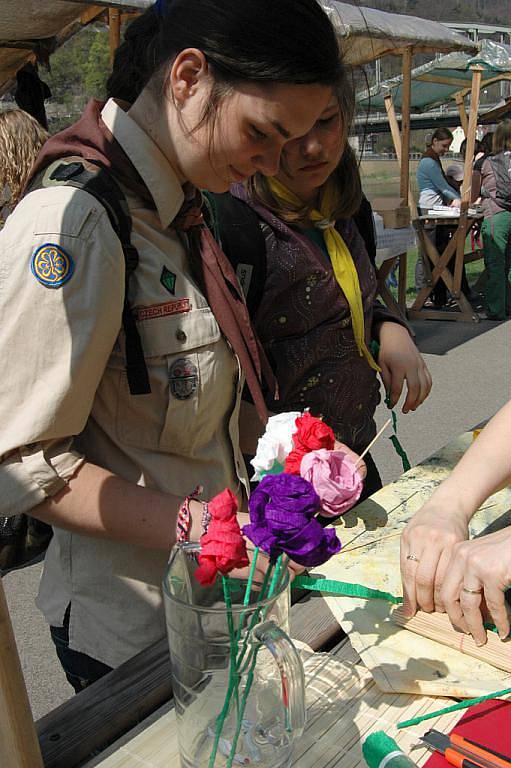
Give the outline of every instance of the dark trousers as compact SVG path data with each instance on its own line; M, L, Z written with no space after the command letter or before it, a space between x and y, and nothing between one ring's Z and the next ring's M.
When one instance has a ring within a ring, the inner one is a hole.
M486 309L488 318L502 320L511 314L511 212L504 211L489 217L485 218L481 229L484 248L484 260L487 274L486 291Z
M79 692L109 672L112 668L95 659L83 653L73 650L69 648L69 624L70 606L68 606L64 619L64 624L63 628L51 626L50 629L51 636L55 646L57 655L66 675L67 680L77 693Z

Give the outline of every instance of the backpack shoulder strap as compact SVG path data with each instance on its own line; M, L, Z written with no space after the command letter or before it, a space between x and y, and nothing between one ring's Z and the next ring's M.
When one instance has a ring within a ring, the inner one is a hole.
M129 387L131 395L148 394L151 390L141 342L135 319L128 301L130 276L138 265L138 252L131 242L132 222L127 201L121 189L108 169L99 163L78 157L70 157L57 160L34 177L27 189L27 193L39 188L46 188L58 185L71 186L85 191L94 196L105 209L113 228L121 243L125 264L125 290L122 320L125 333L126 353L126 368Z
M266 263L266 244L261 222L256 212L246 203L234 197L229 193L215 194L207 192L205 196L208 206L207 213L208 223L235 271L246 300L250 316L254 316L262 298L267 274Z

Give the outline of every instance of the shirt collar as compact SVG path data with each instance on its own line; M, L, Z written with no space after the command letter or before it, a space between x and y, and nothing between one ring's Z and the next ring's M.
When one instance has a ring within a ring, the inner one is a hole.
M155 143L116 101L110 98L102 109L101 118L128 156L147 186L156 205L162 227L166 229L176 216L184 200L183 191L175 172L167 159Z

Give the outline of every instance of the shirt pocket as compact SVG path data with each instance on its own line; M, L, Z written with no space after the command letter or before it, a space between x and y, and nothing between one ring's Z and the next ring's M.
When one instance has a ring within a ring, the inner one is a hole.
M184 456L192 456L208 438L210 432L214 432L215 412L211 410L208 392L219 384L215 362L222 338L218 325L210 308L205 308L170 317L148 319L138 324L152 392L145 395L131 395L125 370L119 371L119 386L116 419L116 431L119 441L130 446Z

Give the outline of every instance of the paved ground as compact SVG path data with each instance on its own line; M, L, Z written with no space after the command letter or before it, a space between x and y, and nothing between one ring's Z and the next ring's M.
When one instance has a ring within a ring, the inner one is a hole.
M398 433L412 463L417 463L460 433L490 416L511 397L511 323L493 323L485 320L478 325L430 321L416 324L417 341L433 376L434 386L428 401L414 414L399 417ZM59 704L71 695L71 691L57 662L48 632L34 604L41 566L36 565L21 571L8 574L4 581L18 645L34 715L36 719ZM382 436L372 452L386 483L401 474L401 464L389 441ZM377 422L382 425L386 417L386 408L381 405L377 415Z

